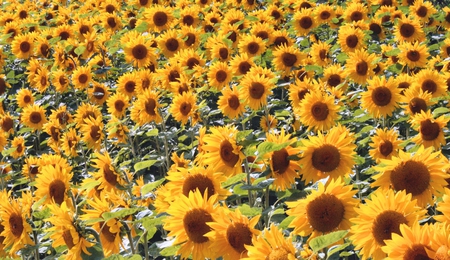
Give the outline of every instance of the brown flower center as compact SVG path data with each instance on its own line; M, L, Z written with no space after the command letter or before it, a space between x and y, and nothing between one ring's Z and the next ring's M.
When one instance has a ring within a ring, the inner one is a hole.
M400 234L400 224L406 224L407 220L404 215L398 212L392 210L388 210L379 214L375 219L372 226L372 233L374 238L379 245L385 245L384 240L391 239L393 233Z
M219 49L219 56L222 60L226 60L228 58L229 52L228 54L228 49L224 47L223 47Z
M117 25L117 23L114 17L108 17L107 19L107 23L110 27L111 28L115 28Z
M132 93L134 92L136 85L137 84L133 81L127 81L124 86L124 88L126 92L131 94Z
M413 25L406 23L405 23L400 26L400 33L404 38L408 38L415 34L415 29Z
M40 50L41 54L45 57L47 57L49 53L49 46L47 44L43 44L41 45L40 46Z
M423 163L411 160L409 160L400 164L391 172L390 179L393 186L396 191L404 190L408 193L410 193L414 196L422 194L429 186L431 177L427 167Z
M263 95L265 91L265 89L264 85L258 82L252 82L250 87L249 90L250 97L254 99L260 99Z
M312 164L314 168L320 171L325 172L330 172L334 170L339 166L340 162L340 153L338 149L333 145L329 144L325 144L325 145L315 149L312 155Z
M12 119L13 118L8 117L4 117L2 121L2 122L1 126L4 131L7 132L13 128L14 123Z
M156 101L153 99L148 99L145 103L145 110L149 115L154 116L156 115Z
M52 181L49 186L49 192L50 196L57 204L61 204L64 200L66 187L63 181L59 179L56 179Z
M168 16L165 12L161 11L159 11L155 13L153 17L153 21L155 25L160 27L165 25L168 21Z
M366 76L368 71L368 65L366 61L361 61L356 64L356 73L361 76Z
M245 247L245 245L251 245L252 243L252 233L250 229L247 224L241 223L233 223L228 226L226 233L227 238L228 242L231 246L236 252L241 254L247 251Z
M436 82L431 79L428 79L422 82L421 88L424 92L427 91L433 94L435 92L436 92L438 86L437 86Z
M323 49L322 48L319 52L319 56L320 60L324 61L327 57L327 50Z
M288 67L292 67L297 61L297 57L296 55L291 53L286 53L286 52L281 55L281 59L284 65Z
M440 128L439 124L435 122L431 122L431 120L430 119L426 119L420 123L420 132L423 140L428 141L432 141L436 139L439 135L441 131Z
M192 174L194 175L189 175L185 180L183 184L182 191L185 196L189 196L189 192L191 191L195 191L197 189L199 190L201 194L204 194L207 189L207 196L208 198L214 194L215 192L214 184L212 180L207 176L202 174Z
M328 85L332 86L330 87L335 87L339 85L340 83L341 85L341 76L338 74L334 74L330 75L327 81Z
M406 57L407 55L407 57L410 61L415 62L419 60L420 58L420 52L419 52L415 50L410 50L412 51L408 51Z
M315 120L320 121L326 120L329 114L329 110L327 104L319 101L319 102L314 103L312 107L311 108L311 113Z
M185 15L184 17L183 15L182 22L182 23L188 26L192 25L194 22L194 17L193 17L190 15Z
M90 133L89 133L91 138L95 141L99 140L101 136L100 129L100 127L96 125L92 125L94 126L91 126Z
M67 84L68 82L68 81L65 76L61 76L58 78L58 82L61 83L59 84L63 86Z
M67 112L63 111L64 112L59 112L56 117L57 117L58 121L61 125L65 125L68 121L69 120L69 116Z
M326 11L322 11L319 15L320 19L323 20L327 20L331 15L331 13L330 12L325 10Z
M165 42L165 44L166 48L171 52L175 52L178 48L179 47L179 43L177 39L171 38L169 39Z
M17 238L19 238L22 234L24 230L23 221L23 220L22 216L14 212L10 215L9 222L9 226L12 234Z
M59 35L62 41L63 40L67 40L70 36L70 34L68 32L64 31L59 34Z
M415 98L411 99L408 105L412 113L412 114L416 114L421 112L422 111L427 111L428 109L426 102L424 99L417 97L413 97Z
M234 95L231 95L228 99L228 106L234 110L237 110L239 108L240 104L240 102L238 96Z
M200 62L197 58L193 57L189 58L187 61L187 65L189 69L193 69L196 66L200 64Z
M138 44L132 48L132 54L134 58L140 60L146 58L147 56L148 51L145 45L142 44Z
M180 105L180 111L183 116L186 116L191 112L192 106L190 103L186 102L185 102Z
M380 145L379 147L379 151L382 155L386 157L391 154L393 150L393 146L392 142L388 140L384 140Z
M277 47L281 47L279 46L285 45L287 46L289 42L286 38L287 37L281 36L279 36L274 39L274 45Z
M112 13L117 9L113 6L114 5L109 4L108 4L105 9L107 11L105 12Z
M427 253L423 244L414 244L409 248L408 248L403 257L403 259L426 260L430 260L433 258L429 258Z
M222 70L218 70L220 71L217 71L215 77L218 82L221 83L226 81L228 75L226 71Z
M113 186L117 185L118 183L117 179L117 175L113 169L112 171L113 166L108 164L105 164L103 167L103 176L106 181Z
M90 31L90 27L86 25L82 25L81 27L80 25L79 32L79 33L83 35L84 34Z
M20 51L24 53L27 53L31 48L31 44L29 42L25 41L23 42L21 42L20 45Z
M359 11L355 11L351 13L350 18L351 21L358 21L363 19L363 13Z
M247 45L247 49L250 54L255 55L258 51L260 48L259 44L255 42L252 42Z
M383 87L378 87L373 90L371 97L372 100L375 104L376 105L380 107L388 105L391 102L392 94L389 88L382 86Z
M289 158L289 154L285 148L282 149L278 151L274 151L271 157L272 161L273 172L280 175L284 173L285 173L289 166L290 162Z
M42 86L46 86L47 84L47 77L44 75L42 75L40 79L40 83Z
M64 241L67 246L69 250L75 246L74 241L73 243L73 238L71 234L70 230L67 229L63 231L62 236L64 240Z
M251 66L251 64L250 63L246 61L242 61L239 65L238 68L239 72L244 75L250 70Z
M88 80L88 75L87 75L83 73L84 74L80 74L78 78L78 80L81 84L85 84Z
M306 212L308 220L314 230L325 233L332 231L339 226L344 217L345 209L343 203L335 196L331 194L324 193L307 204L306 208Z
M257 32L256 36L264 40L269 38L269 34L265 31L260 31L258 32Z
M416 11L416 14L420 17L426 17L427 13L428 13L428 9L424 6L420 6Z
M311 17L302 17L299 22L300 27L304 29L308 29L312 27L313 23L313 21Z
M355 35L350 35L346 37L346 45L350 48L355 48L357 46L358 42L358 37Z
M196 42L196 38L195 34L191 33L187 33L186 35L187 39L185 41L186 46L191 46Z
M42 118L40 112L34 111L30 114L30 115L29 119L31 123L35 124L39 124L42 120Z
M122 100L116 100L114 103L114 108L117 110L115 111L122 112L124 107L125 107L125 102Z
M371 23L369 27L369 28L373 33L377 35L381 33L382 31L382 29L380 25L376 23Z
M100 222L100 226L102 226L103 227L101 231L101 233L106 240L110 243L114 243L115 239L117 235L117 233L112 233L108 225L104 224L104 222Z
M212 229L205 223L214 221L211 214L200 208L196 208L191 210L186 213L183 219L184 228L189 240L197 244L205 243L210 240L206 237L204 235Z
M180 73L176 70L171 70L169 73L168 78L170 82L172 82L179 81L180 77Z
M229 167L235 167L236 163L239 161L239 157L236 153L235 155L233 147L229 140L223 140L220 145L220 156L224 164L228 166Z

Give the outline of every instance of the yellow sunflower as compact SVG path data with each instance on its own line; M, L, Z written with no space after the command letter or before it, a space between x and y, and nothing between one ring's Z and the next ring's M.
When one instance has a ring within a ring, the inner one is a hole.
M219 98L217 104L223 115L231 119L235 119L240 117L241 116L242 116L245 111L245 107L241 101L240 96L238 89L234 86L235 87L229 88L227 87L222 90L222 94Z
M400 234L400 225L405 224L411 227L415 223L425 217L426 210L422 209L416 205L416 200L411 199L411 194L407 194L403 190L395 193L392 189L384 190L379 189L371 194L370 199L355 209L358 216L349 220L354 224L350 230L351 233L350 240L352 240L356 250L359 250L363 260L370 258L377 260L385 259L387 255L382 251L382 247L386 245L385 241L392 238L393 234Z
M232 77L232 72L230 68L227 63L218 61L212 64L209 68L208 75L207 73L208 78L209 86L215 89L220 91L226 87L227 87Z
M295 114L298 115L300 114L301 103L303 102L306 94L309 93L319 91L321 90L317 89L318 85L316 84L311 80L307 80L303 81L299 80L295 80L295 84L290 84L288 89L289 93L289 99L291 103L291 105Z
M269 47L273 42L273 38L274 28L272 24L260 22L252 25L250 29L250 34L254 35L262 39L262 40L266 40L266 43ZM267 8L267 11L272 8L272 11L275 11L275 5L272 5Z
M349 134L349 130L344 127L343 130L339 127L334 127L325 135L320 131L317 136L309 136L307 140L302 140L302 146L300 147L303 153L299 163L302 164L302 179L308 183L311 181L315 182L328 176L332 179L338 178L340 176L348 176L351 172L352 167L355 163L353 157L356 153L355 152L356 145L354 143L353 137Z
M14 199L10 199L8 200L2 200L0 213L2 230L1 231L0 236L3 240L2 243L4 248L8 248L9 254L10 256L15 258L18 257L16 253L27 245L34 245L34 243L31 239L29 235L33 233L31 226L27 220L31 217L29 213L31 209L24 206L20 200Z
M162 120L159 109L161 106L159 102L159 93L149 90L145 90L142 94L138 95L137 99L133 103L130 114L130 118L139 125L143 125L147 123L153 122L160 123Z
M24 34L20 34L15 37L11 44L11 50L15 57L19 59L28 59L33 53L33 47L35 38L35 34L25 33Z
M22 113L21 116L21 120L23 124L35 130L41 130L43 126L47 121L44 108L38 105L34 104L28 106L24 108Z
M376 76L367 80L368 86L368 90L362 93L361 98L361 107L367 110L373 117L377 118L391 116L394 110L398 107L398 103L401 98L400 94L400 90L395 84L392 77L390 77L387 79L383 76Z
M143 14L144 19L147 23L151 31L160 32L168 29L171 28L171 25L174 19L173 14L173 8L167 5L168 6L158 5L153 5L146 9L145 10Z
M17 92L16 97L17 105L21 108L23 108L29 105L34 104L34 96L30 89L24 88L22 88Z
M345 25L341 27L340 27L338 35L338 40L337 40L343 52L348 53L354 52L354 51L363 49L366 45L364 41L365 34L364 33L360 28L357 28L350 24L351 25Z
M432 146L437 150L440 150L441 146L446 144L444 133L444 128L445 130L449 119L443 115L437 118L432 115L430 110L425 111L427 112L423 111L414 115L411 120L411 126L419 133L411 140L418 145L422 145L426 148Z
M344 20L350 23L355 22L361 21L365 21L368 19L367 15L368 13L367 6L364 5L364 3L356 2L352 2L347 5L343 14Z
M10 135L10 134L14 133L15 129L15 117L11 116L9 112L2 115L1 114L0 121L0 126L6 135Z
M124 117L126 113L127 109L129 105L129 97L121 93L118 92L108 98L106 102L107 104L107 109L109 114L114 116L120 119Z
M313 9L311 8L303 8L298 11L295 12L294 15L292 19L293 26L298 37L299 36L306 36L312 29L316 28L317 24L316 19L313 14Z
M260 215L258 215L249 220L246 216L242 215L239 209L232 211L224 207L220 207L214 217L214 221L206 224L211 227L211 231L204 235L213 241L211 249L219 255L225 260L229 260L240 259L247 256L247 251L246 247L252 245L252 242L260 232L255 227L259 220Z
M290 37L288 32L284 29L279 29L281 30L275 30L273 34L273 46L279 47L283 45L285 45L290 46L294 44L294 40Z
M444 260L449 258L450 256L449 247L450 249L450 232L449 225L446 223L433 223L435 224L429 226L430 228L430 232L432 235L431 248L435 253L434 259L437 260Z
M282 259L289 260L293 260L297 259L296 257L297 251L293 244L292 233L289 237L285 237L282 229L278 227L273 223L271 223L270 228L265 228L257 237L252 239L252 245L246 245L247 253L248 257L240 259L245 260L258 260L262 259L273 260Z
M374 75L374 70L375 66L374 62L376 59L376 55L372 53L373 54L369 54L366 50L357 50L349 54L349 57L346 62L345 71L346 76L356 83L363 85L366 84L368 79Z
M318 91L306 93L301 103L299 108L299 112L300 120L303 125L308 126L308 129L313 129L316 131L324 131L328 130L335 125L335 121L339 118L338 112L340 107L335 102L334 96Z
M247 53L249 57L255 57L260 55L265 52L266 48L266 46L263 40L255 35L249 34L247 34L240 39L238 45L239 53Z
M67 110L67 106L63 105L55 109L53 109L49 117L49 121L56 122L58 122L59 125L64 128L65 127L69 124L73 122L72 116L70 112Z
M87 88L91 82L92 81L92 77L93 75L90 67L88 66L78 66L72 73L71 79L73 84L76 89L83 90Z
M102 118L100 117L94 118L90 117L85 119L84 120L84 124L81 125L81 129L80 130L82 134L82 138L80 138L84 141L88 148L93 149L98 151L100 148L104 137L103 126Z
M277 151L270 152L265 155L265 158L270 166L271 172L267 177L270 178L274 178L274 183L273 181L272 186L275 190L279 191L279 190L283 191L291 187L295 184L295 180L299 175L300 168L300 164L298 160L293 160L289 157L294 157L300 154L300 148L291 146L297 142L296 138L291 137L291 134L286 134L283 128L279 134L271 133L266 133L266 142L278 144L289 143L289 145Z
M107 136L108 139L113 141L114 144L121 144L119 143L126 144L128 141L127 134L129 133L129 129L126 124L127 123L124 123L114 116L111 116L111 118L108 122L106 126Z
M255 64L252 58L249 57L247 53L239 53L232 58L230 62L230 67L232 71L234 76L238 76L247 74L247 73Z
M100 181L100 185L96 188L99 190L105 190L108 192L114 192L118 191L117 185L121 185L123 186L125 182L119 172L117 172L116 168L113 164L113 162L108 152L101 153L99 152L94 152L95 159L92 159L92 167L97 170L89 173L97 180Z
M182 40L179 36L179 31L175 29L169 29L160 34L157 39L158 48L166 58L169 58L174 56L183 46Z
M311 47L310 54L315 64L316 64L323 67L328 65L331 61L331 56L330 51L331 47L328 43L320 41L316 42L318 43L313 43Z
M387 253L387 259L391 260L412 259L434 259L435 253L432 249L431 244L433 234L430 233L430 227L428 223L423 226L421 226L417 220L411 227L405 224L400 224L400 234L394 233L390 239L385 240L386 245L382 247L383 252Z
M76 122L77 126L78 127L79 127L84 124L85 124L84 120L90 118L95 119L103 116L98 106L87 103L82 103L77 109L76 113L74 117L75 117L74 121ZM62 116L66 116L64 113Z
M371 139L372 142L368 145L373 149L369 150L369 155L378 163L380 163L381 159L391 159L392 156L397 156L400 148L400 143L402 142L398 137L398 132L393 129L385 129L377 128L375 135Z
M435 15L433 14L437 13L437 9L434 7L432 2L421 0L415 0L413 5L409 6L410 14L411 15L413 15L418 18L420 22L425 24L429 22L430 16Z
M407 153L399 150L399 156L394 156L389 160L381 160L382 163L374 168L380 173L372 177L376 180L370 185L373 187L379 187L383 189L388 189L392 187L395 191L405 190L408 193L412 193L413 199L417 199L418 205L425 208L428 203L433 204L433 196L444 191L444 187L447 186L445 168L443 163L444 159L440 152L433 152L433 147L425 148L422 145L416 153Z
M263 116L262 116L260 120L260 124L259 124L262 130L267 133L275 131L276 128L278 123L278 119L274 116L270 114L267 115Z
M441 201L440 200L437 204L436 210L441 214L437 214L433 217L436 221L447 224L450 224L450 189L446 188Z
M34 75L35 76L32 76L32 80L30 83L32 87L36 89L40 92L42 93L47 90L50 85L50 74L49 70L45 67L39 67ZM32 74L29 74L30 77Z
M240 94L243 102L253 110L259 110L263 106L267 105L267 97L272 94L272 90L275 86L274 82L270 78L260 74L255 71L250 70L240 81Z
M398 48L401 52L398 54L399 62L400 64L405 65L412 69L425 67L427 65L427 61L429 57L428 49L426 44L420 44L417 41L413 43L406 41L399 43Z
M64 132L61 138L61 148L65 155L69 157L74 157L78 156L78 145L81 139L76 129L71 127L68 131Z
M198 107L196 103L196 95L192 92L184 92L183 94L175 96L172 101L172 104L169 111L171 114L175 119L177 121L185 125L187 124L188 120L193 118L196 111L197 111Z
M425 34L418 20L413 19L409 17L404 17L402 18L397 20L396 24L394 27L394 33L395 39L399 42L406 41L413 42L415 41L420 42L424 41L425 37Z
M151 39L136 32L130 36L130 41L126 43L124 47L125 59L127 62L132 63L135 67L142 68L150 66L151 64L156 65L156 58L154 48L150 45Z
M62 69L58 69L54 71L53 70L50 80L52 84L58 92L62 93L67 91L69 86L70 80L67 74L67 72Z
M201 140L205 143L200 147L204 153L201 159L203 163L212 167L215 171L222 172L226 175L229 176L235 175L242 172L242 162L245 157L241 150L243 148L238 145L236 139L238 132L236 128L228 126L223 127L213 127L210 134L206 134Z
M70 187L70 181L73 174L69 171L59 165L46 165L40 168L40 174L37 175L35 187L37 188L35 195L39 199L46 197L44 204L47 205L54 203L56 203L60 205L64 202L69 205L72 205L72 202L67 194Z
M94 82L91 87L89 87L87 91L88 93L89 100L94 104L101 106L108 99L109 95L109 87L103 83Z
M213 59L217 59L220 61L225 62L231 59L232 58L233 50L226 44L222 42L218 41L217 41L213 43L212 43L210 48L208 48L210 57L208 57L212 60Z
M306 57L306 55L301 52L298 48L292 45L290 46L284 45L275 48L273 52L274 57L272 62L276 70L281 72L282 76L288 76L292 70L299 66Z
M422 89L425 92L431 93L433 98L444 96L447 91L447 86L446 81L442 74L433 69L427 68L420 71L413 76L413 83L411 87L418 88Z
M429 108L434 102L431 101L432 97L432 94L427 91L425 93L422 89L416 88L410 88L403 92L404 96L403 99L403 103L406 103L403 107L405 112L411 116L413 116L419 113L423 112L427 112Z
M294 216L294 218L288 227L294 228L293 233L302 236L309 236L309 239L338 230L348 230L351 226L350 219L356 216L355 209L358 203L357 199L352 197L357 193L357 190L352 190L352 185L346 185L341 178L337 178L330 181L326 186L320 181L317 190L313 190L307 197L296 201L286 203L289 208L286 212L289 216Z
M193 259L215 258L218 257L211 247L213 241L204 235L213 229L206 223L214 221L213 216L216 210L216 206L214 204L217 200L217 195L213 195L208 198L206 194L202 195L197 189L195 192L190 191L188 197L183 195L177 198L175 202L171 203L167 211L170 216L163 220L164 222L164 229L168 231L168 237L175 237L174 244L181 244L181 247L178 249L177 254L181 254L181 258L187 258L192 255Z

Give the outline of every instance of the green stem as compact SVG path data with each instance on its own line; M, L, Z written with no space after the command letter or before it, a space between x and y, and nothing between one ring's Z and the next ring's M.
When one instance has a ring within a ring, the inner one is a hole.
M129 229L128 224L123 221L121 221L122 224L126 231L128 239L129 239L129 243L131 251L131 253L134 255L135 254L135 250L133 242L130 227Z
M147 231L145 231L143 235L143 240L144 240L143 244L145 257L145 260L149 260L150 259L149 256L148 250L147 235Z

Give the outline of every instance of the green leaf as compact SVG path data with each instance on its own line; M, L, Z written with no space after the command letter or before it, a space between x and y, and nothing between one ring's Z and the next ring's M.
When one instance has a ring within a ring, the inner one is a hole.
M264 142L260 144L257 149L258 155L260 157L262 157L264 154L275 151L278 151L290 145L291 142L287 142L279 144L278 143L268 142Z
M317 74L321 74L323 72L323 68L321 66L315 65L306 65L305 68L305 70L309 72L309 71L313 71Z
M99 222L103 222L105 220L102 218L92 218L94 219L89 219L85 221L84 222L85 225L91 225Z
M148 23L144 21L142 22L136 27L135 26L136 31L141 32L141 33L147 31L148 27Z
M91 181L84 183L83 184L80 188L80 189L85 190L90 190L100 185L102 183L98 180L94 180L92 181Z
M33 212L33 216L38 219L45 219L51 216L51 213L50 208L46 207L46 208L40 211L35 211Z
M181 246L182 245L173 245L175 246L171 246L167 247L160 251L160 255L163 256L172 256L177 255L177 252Z
M240 188L243 190L262 190L266 188L273 183L275 179L271 178L266 180L265 180L258 183L254 185L244 185Z
M162 184L165 180L166 179L162 178L158 180L157 181L148 183L142 186L141 188L141 192L142 196L144 196L149 193L151 192Z
M251 133L252 134L254 130L246 130L238 132L236 136L236 139L239 143L241 140L245 140L247 136L248 137Z
M135 164L134 166L134 170L137 172L143 169L148 168L155 164L158 161L156 160L145 160L147 161L142 161Z
M114 212L104 212L102 215L103 219L106 221L108 221L115 218L120 219L133 214L140 210L139 208L121 208Z
M39 200L32 205L32 210L35 211L44 203L47 197L47 195L44 196Z
M336 56L337 61L341 63L347 62L345 61L348 59L348 55L343 52L342 52Z
M435 109L432 112L433 116L436 117L442 114L446 114L446 113L450 112L450 109L446 107L439 107Z
M9 155L14 152L17 148L16 147L12 147L6 150L3 150L1 154L4 156L2 157L5 157Z
M148 137L154 136L158 136L159 131L157 130L159 129L154 128L156 129L153 129L147 132L145 135Z
M77 54L79 56L83 54L86 49L86 46L80 45L82 46L78 46L74 51L76 55Z
M391 56L396 56L400 53L400 49L393 49L391 50L386 52L385 55L390 57Z
M122 256L118 254L113 254L115 255L112 255L104 259L105 260L124 260L126 259Z
M348 242L331 248L330 249L327 254L329 256L330 256L344 249L352 243Z
M262 210L262 208L254 207L250 207L250 206L246 204L241 204L243 205L238 206L238 208L242 214L248 217L252 217L261 214Z
M237 183L241 181L245 178L246 174L247 173L240 173L242 174L238 174L232 177L229 178L228 177L226 181L222 183L222 187L226 188L227 187Z
M284 229L288 228L288 227L292 221L295 217L296 216L289 216L285 218L279 225L280 228Z
M309 244L312 250L317 253L318 251L335 243L342 239L347 235L349 231L347 230L342 230L340 231L332 232L328 234L313 238L310 242Z

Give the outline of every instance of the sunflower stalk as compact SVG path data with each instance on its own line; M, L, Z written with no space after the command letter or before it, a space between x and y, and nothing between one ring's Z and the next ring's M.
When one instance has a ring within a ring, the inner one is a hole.
M131 251L131 252L134 256L135 252L135 248L133 243L132 234L131 236L131 231L128 225L125 221L121 220L122 225L124 228L126 232L128 238Z
M147 240L147 233L148 233L146 230L143 234L143 244L144 250L145 260L149 260L150 258L149 259L149 254L148 249L149 251Z

